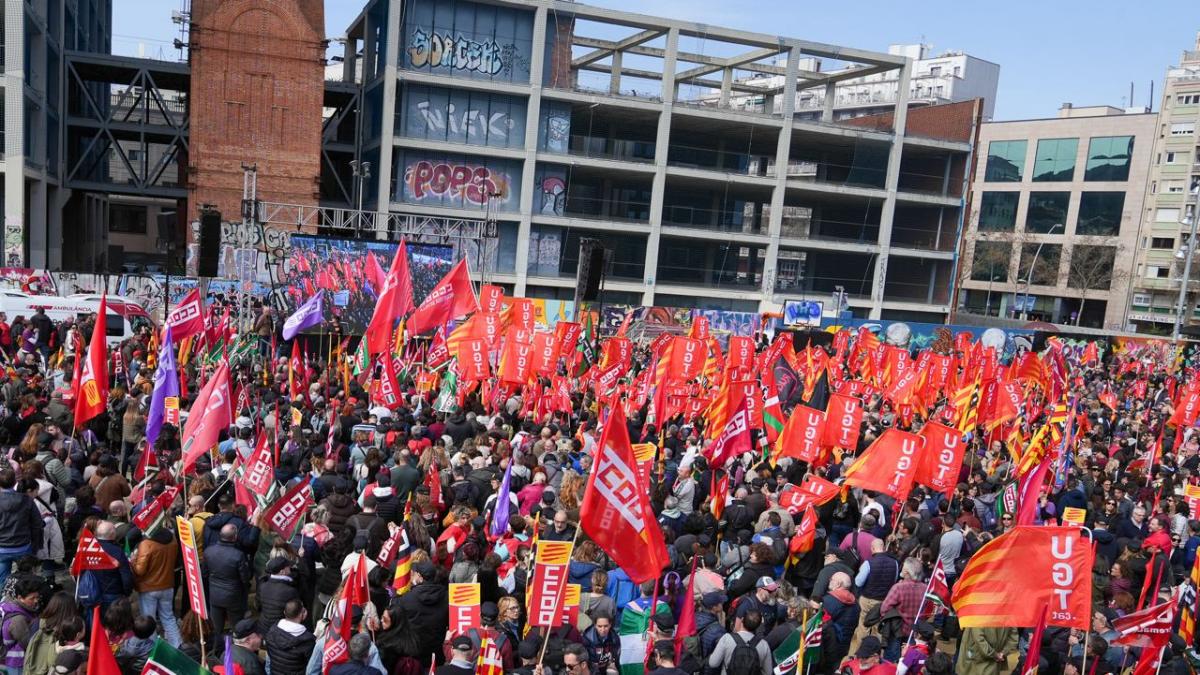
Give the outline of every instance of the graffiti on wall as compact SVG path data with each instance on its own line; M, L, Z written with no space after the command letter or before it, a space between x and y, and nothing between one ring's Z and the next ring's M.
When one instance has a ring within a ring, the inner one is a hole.
M555 215L560 216L564 215L566 196L566 184L564 178L557 176L546 176L540 181L539 192L541 202L540 213L547 215Z
M543 111L543 128L542 149L548 152L563 153L568 153L571 122L571 112L569 106L555 104L551 104Z
M489 195L498 194L500 202L507 201L509 194L508 177L483 166L419 160L405 169L404 181L408 195L412 201L420 202L431 196L452 201L462 201L467 204L482 205L487 203Z
M408 53L412 65L417 68L428 66L432 68L441 67L452 69L476 72L487 75L497 75L505 66L504 52L496 41L482 42L463 37L461 34L454 36L447 32L440 35L433 31L428 32L418 27L413 33Z
M5 215L3 236L4 246L4 264L8 266L21 266L25 264L24 242L25 232L23 218L19 215Z
M423 123L426 134L447 135L473 140L485 141L490 138L507 139L516 123L506 111L491 112L475 108L458 109L454 103L448 103L443 107L429 101L419 101L415 105L419 120Z

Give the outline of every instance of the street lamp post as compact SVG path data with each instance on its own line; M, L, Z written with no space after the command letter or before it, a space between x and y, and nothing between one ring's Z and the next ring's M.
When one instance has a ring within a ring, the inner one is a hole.
M1180 339L1186 302L1187 289L1190 279L1191 267L1197 230L1198 220L1194 211L1189 217L1185 210L1184 222L1190 221L1190 231L1188 243L1181 247L1177 255L1182 253L1184 260L1184 265L1177 302L1173 333L1173 340L1177 341ZM1194 196L1200 193L1200 187L1191 190ZM1192 201L1196 204L1195 196Z
M1033 274L1044 243L1040 241L1033 257L1025 282L1025 290L1024 299L1022 305L1022 319L1023 321L1028 319L1030 288ZM1056 223L1050 227L1045 234L1053 234L1055 230L1063 227L1062 223Z

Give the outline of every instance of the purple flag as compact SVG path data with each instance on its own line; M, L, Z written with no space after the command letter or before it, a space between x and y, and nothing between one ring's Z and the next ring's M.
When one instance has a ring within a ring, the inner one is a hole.
M491 534L495 536L501 536L507 532L511 510L511 500L510 496L511 488L511 475L513 459L510 457L501 485L497 494L497 499L495 504L491 526Z
M163 340L158 357L158 365L154 375L152 396L147 418L145 434L149 447L153 448L155 442L160 433L165 418L165 401L167 397L179 397L179 381L171 335L171 327L167 326L163 333Z
M285 321L282 332L283 340L290 340L301 330L320 324L323 319L323 309L322 304L324 291L320 290L311 298L302 305Z
M224 638L224 649L223 664L224 675L235 675L235 663L233 657L232 650L233 644L231 634L226 634Z

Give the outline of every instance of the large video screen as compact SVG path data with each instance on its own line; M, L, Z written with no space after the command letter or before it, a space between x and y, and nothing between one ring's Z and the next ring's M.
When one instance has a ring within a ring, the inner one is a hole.
M372 316L383 280L391 265L398 243L366 240L356 240L293 234L287 268L282 282L291 312L319 290L325 290L325 313L339 317L346 333L362 333ZM407 248L413 287L414 302L417 306L453 265L453 246L418 244L409 242Z

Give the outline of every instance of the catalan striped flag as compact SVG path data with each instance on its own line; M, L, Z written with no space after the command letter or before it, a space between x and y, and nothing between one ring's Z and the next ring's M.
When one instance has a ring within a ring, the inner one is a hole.
M1090 544L1082 538L1078 527L1038 526L1018 526L983 545L966 563L953 589L951 601L962 627L1035 626L1039 619L1042 606L1053 604L1054 610L1048 621L1050 625L1087 630L1091 623L1092 570L1095 554Z
M1192 568L1190 577L1185 583L1181 584L1178 594L1178 610L1180 619L1179 623L1178 634L1184 641L1186 645L1191 646L1194 642L1196 618L1200 610L1200 595L1198 591L1200 587L1200 556L1198 556Z
M974 430L978 422L978 410L980 383L980 376L978 372L972 383L963 387L956 392L952 400L952 404L959 415L956 427L965 434Z
M502 675L503 671L503 664L499 650L495 641L485 635L481 642L478 660L475 671L476 675Z

